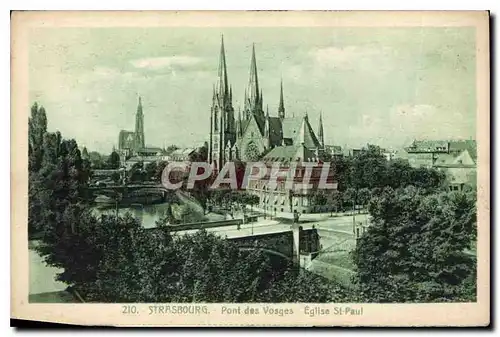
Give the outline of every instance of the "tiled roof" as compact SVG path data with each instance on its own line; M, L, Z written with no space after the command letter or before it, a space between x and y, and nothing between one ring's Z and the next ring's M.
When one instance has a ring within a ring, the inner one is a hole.
M316 148L320 147L320 146L319 142L314 133L309 123L307 118L303 118L297 137L294 141L298 144L304 144L305 147L310 149L312 148Z
M468 150L470 155L474 161L475 160L477 159L477 144L475 140L461 140L459 141L451 141L449 147L450 145L450 151L457 152L461 152L464 150Z
M283 138L292 139L292 140L296 138L299 129L302 123L303 118L287 118L283 119L282 124Z
M426 151L430 152L435 151L447 151L448 149L448 141L442 140L415 140L407 149L410 151Z
M296 145L286 146L279 146L272 149L269 153L264 156L263 161L268 162L281 162L286 164L299 161L300 162L318 161L319 160L314 152L310 150L301 144Z
M162 148L152 147L144 147L146 148L142 148L137 151L138 152L154 152L159 153L163 152L163 150Z
M171 154L172 156L179 155L188 155L195 151L195 149L193 148L187 148L183 149L178 149L172 152Z
M279 146L281 145L282 133L282 125L281 121L279 117L269 117L269 122L270 142L271 146Z

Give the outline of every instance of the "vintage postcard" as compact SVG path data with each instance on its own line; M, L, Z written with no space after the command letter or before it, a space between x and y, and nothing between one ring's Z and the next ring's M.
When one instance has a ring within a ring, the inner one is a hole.
M13 12L12 17L12 225L12 318L83 325L130 326L487 326L490 322L490 265L489 12L218 12L189 11L183 12Z

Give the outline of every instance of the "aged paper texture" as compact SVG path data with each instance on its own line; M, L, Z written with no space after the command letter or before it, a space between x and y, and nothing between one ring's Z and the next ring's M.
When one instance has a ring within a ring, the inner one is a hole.
M488 12L201 12L13 12L12 17L12 120L11 318L86 325L147 326L487 326L490 320L490 196L489 17Z

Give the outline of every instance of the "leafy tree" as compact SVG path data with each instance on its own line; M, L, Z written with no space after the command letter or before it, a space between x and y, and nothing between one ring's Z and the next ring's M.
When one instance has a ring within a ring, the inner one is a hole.
M359 204L363 206L364 209L370 200L371 196L371 190L365 187L359 190L357 194L357 200Z
M336 303L351 302L355 299L355 295L346 289L333 282L327 282L322 278L316 275L305 272L297 273L293 271L286 271L283 278L272 284L272 286L264 292L261 298L261 302L282 302L295 303L299 302L325 303L332 302Z
M107 165L102 156L99 152L94 151L90 151L92 152L89 152L89 158L91 165L92 168L95 169L103 169L107 168Z
M161 182L162 175L165 168L168 164L166 161L161 161L157 164L156 169L156 170L154 174L155 179L157 182Z
M145 164L141 161L134 163L128 172L128 180L132 182L141 182L145 180L144 165Z
M350 181L353 188L357 190L364 187L371 188L378 186L383 186L385 182L387 161L383 155L381 150L378 146L372 145L368 145L367 148L362 149L352 160Z
M82 158L82 159L86 160L85 159L89 160L90 158L90 156L86 147L83 147L81 154Z
M342 196L343 198L343 202L346 208L346 209L350 209L354 211L357 200L357 193L356 189L352 188L348 188L343 194Z
M119 154L115 151L112 151L107 161L107 165L109 169L118 169L120 166L120 158Z
M31 109L31 116L28 121L28 142L29 172L33 172L35 173L39 171L41 167L43 155L43 144L44 136L47 131L47 119L45 109L42 107L38 107L38 103L34 103Z
M454 301L470 298L475 289L469 288L475 284L470 280L475 271L475 259L465 254L465 250L470 248L476 225L476 196L472 193L452 192L448 193L428 194L423 190L411 187L395 190L386 187L379 196L374 196L370 204L370 213L372 217L372 224L364 235L359 240L353 255L357 270L357 280L362 294L366 301L381 302L419 302Z
M145 180L151 181L149 180L155 179L157 171L157 166L158 166L156 162L149 162L145 167Z

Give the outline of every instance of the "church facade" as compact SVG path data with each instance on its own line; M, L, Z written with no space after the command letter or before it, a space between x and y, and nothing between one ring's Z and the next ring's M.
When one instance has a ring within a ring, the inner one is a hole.
M291 153L290 146L300 152L302 148L314 155L309 158L295 157L294 161L303 159L307 161L311 158L321 159L324 153L324 134L321 115L319 120L318 135L313 131L306 112L302 117L288 117L286 113L283 92L283 82L281 81L278 111L275 116L270 116L268 107L264 112L263 91L259 84L255 47L252 47L249 80L245 90L243 111L239 109L237 118L232 104L233 92L228 82L228 73L223 39L222 38L219 60L218 77L213 89L213 94L210 119L209 161L215 170L220 170L227 161L238 160L246 162L259 160L276 148L288 147L287 153Z
M139 98L137 109L135 117L135 127L134 131L122 130L119 132L118 147L118 153L120 156L121 165L129 169L134 164L138 162L148 163L153 162L157 162L163 159L164 150L156 147L145 147L144 116L141 96Z

